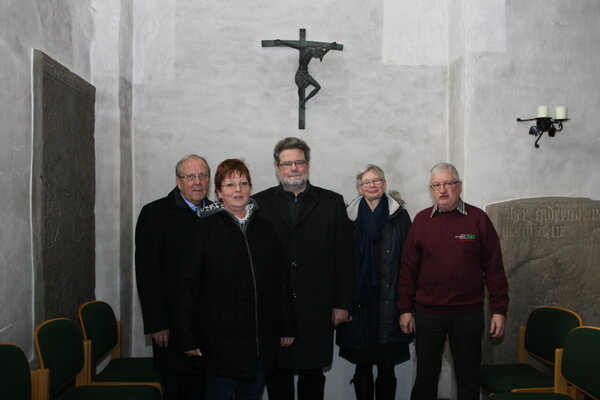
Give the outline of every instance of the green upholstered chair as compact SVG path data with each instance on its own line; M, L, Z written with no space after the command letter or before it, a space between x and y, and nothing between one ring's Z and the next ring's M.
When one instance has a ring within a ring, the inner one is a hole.
M596 400L600 400L600 327L586 327L574 328L568 335L564 342L564 349L557 349L555 382L552 393L526 392L511 392L497 393L490 396L490 400L574 400L586 396Z
M77 325L71 319L61 318L55 318L44 322L36 327L34 335L35 345L41 368L49 370L49 397L53 398L60 394L62 399L75 400L85 399L104 400L161 400L161 392L154 387L145 385L113 386L86 386L85 382L84 359L84 347L90 343L85 343ZM74 381L76 387L71 387ZM65 390L68 386L70 390Z
M31 379L27 359L21 349L13 345L2 343L0 345L0 398L8 398L16 400L30 400L32 395L31 384Z
M0 398L4 399L19 400L45 400L47 397L48 379L47 370L30 370L26 356L20 348L14 345L6 343L0 343Z
M554 377L531 366L528 362L529 357L536 359L549 367L553 369L555 358L555 350L562 347L567 334L573 329L582 325L582 319L578 314L565 308L546 306L535 309L530 313L525 327L519 327L519 346L518 363L510 364L500 364L482 365L480 372L480 382L482 390L486 394L515 391L539 391L552 392Z
M116 319L112 308L108 303L101 301L90 301L81 305L78 310L79 318L84 338L91 342L91 352L87 353L86 363L89 367L86 373L86 383L92 385L109 385L138 384L151 385L162 391L160 373L154 369L153 359L145 357L135 358L121 358L121 324ZM110 361L102 370L95 374L94 371L99 363L110 355Z

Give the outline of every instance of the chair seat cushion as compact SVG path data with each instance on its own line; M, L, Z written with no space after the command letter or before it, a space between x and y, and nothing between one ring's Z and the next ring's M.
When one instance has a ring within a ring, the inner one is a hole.
M161 400L161 393L156 387L139 385L138 386L83 386L74 388L72 392L64 400Z
M512 392L505 393L496 393L489 397L489 400L573 400L568 396L563 394L553 393L536 393Z
M95 382L160 382L162 381L160 373L154 369L153 359L140 357L141 358L120 358L112 360L109 363L102 371L91 379Z
M553 387L553 377L543 373L527 364L503 364L495 365L491 365L482 365L480 371L480 385L490 393L509 392L514 389L523 388Z

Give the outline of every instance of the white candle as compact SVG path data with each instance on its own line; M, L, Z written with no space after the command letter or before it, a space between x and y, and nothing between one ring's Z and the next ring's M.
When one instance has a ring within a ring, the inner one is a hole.
M560 120L564 120L568 118L567 115L567 107L565 106L557 106L555 110L555 119Z
M536 118L544 118L549 117L549 113L548 106L546 105L541 105L537 107L537 113Z

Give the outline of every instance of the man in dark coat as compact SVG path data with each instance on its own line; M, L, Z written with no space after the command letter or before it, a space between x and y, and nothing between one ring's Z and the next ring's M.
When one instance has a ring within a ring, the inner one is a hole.
M136 225L135 240L136 247L135 256L137 288L141 304L144 323L144 333L151 335L152 339L155 368L163 374L164 400L181 399L202 399L205 391L205 374L196 361L180 352L172 341L172 325L170 308L172 308L177 280L174 274L178 258L185 252L181 245L187 242L199 220L198 209L211 203L206 197L210 183L210 170L205 158L191 154L182 158L176 165L176 187L165 197L150 203L142 208Z
M294 400L294 373L298 371L298 400L323 400L325 379L322 368L331 365L333 346L333 327L350 320L349 311L352 304L354 284L352 227L347 217L342 196L331 191L313 186L308 181L310 149L305 142L297 138L285 138L274 147L275 168L281 184L254 195L259 213L273 224L285 250L290 272L298 329L295 343L291 347L280 349L280 369L266 380L270 400Z

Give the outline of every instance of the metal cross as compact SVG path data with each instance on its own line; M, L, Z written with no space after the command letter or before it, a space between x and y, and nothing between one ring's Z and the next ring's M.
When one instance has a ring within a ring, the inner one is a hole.
M343 45L335 42L331 43L310 41L306 41L306 29L300 28L300 40L262 40L262 47L274 47L285 46L293 48L299 51L299 67L295 76L295 82L298 88L299 104L299 129L305 129L305 114L306 102L311 98L316 95L321 88L319 84L308 72L308 65L313 58L317 58L321 61L326 54L331 50L343 51ZM305 90L309 86L313 86L312 91L306 96Z

